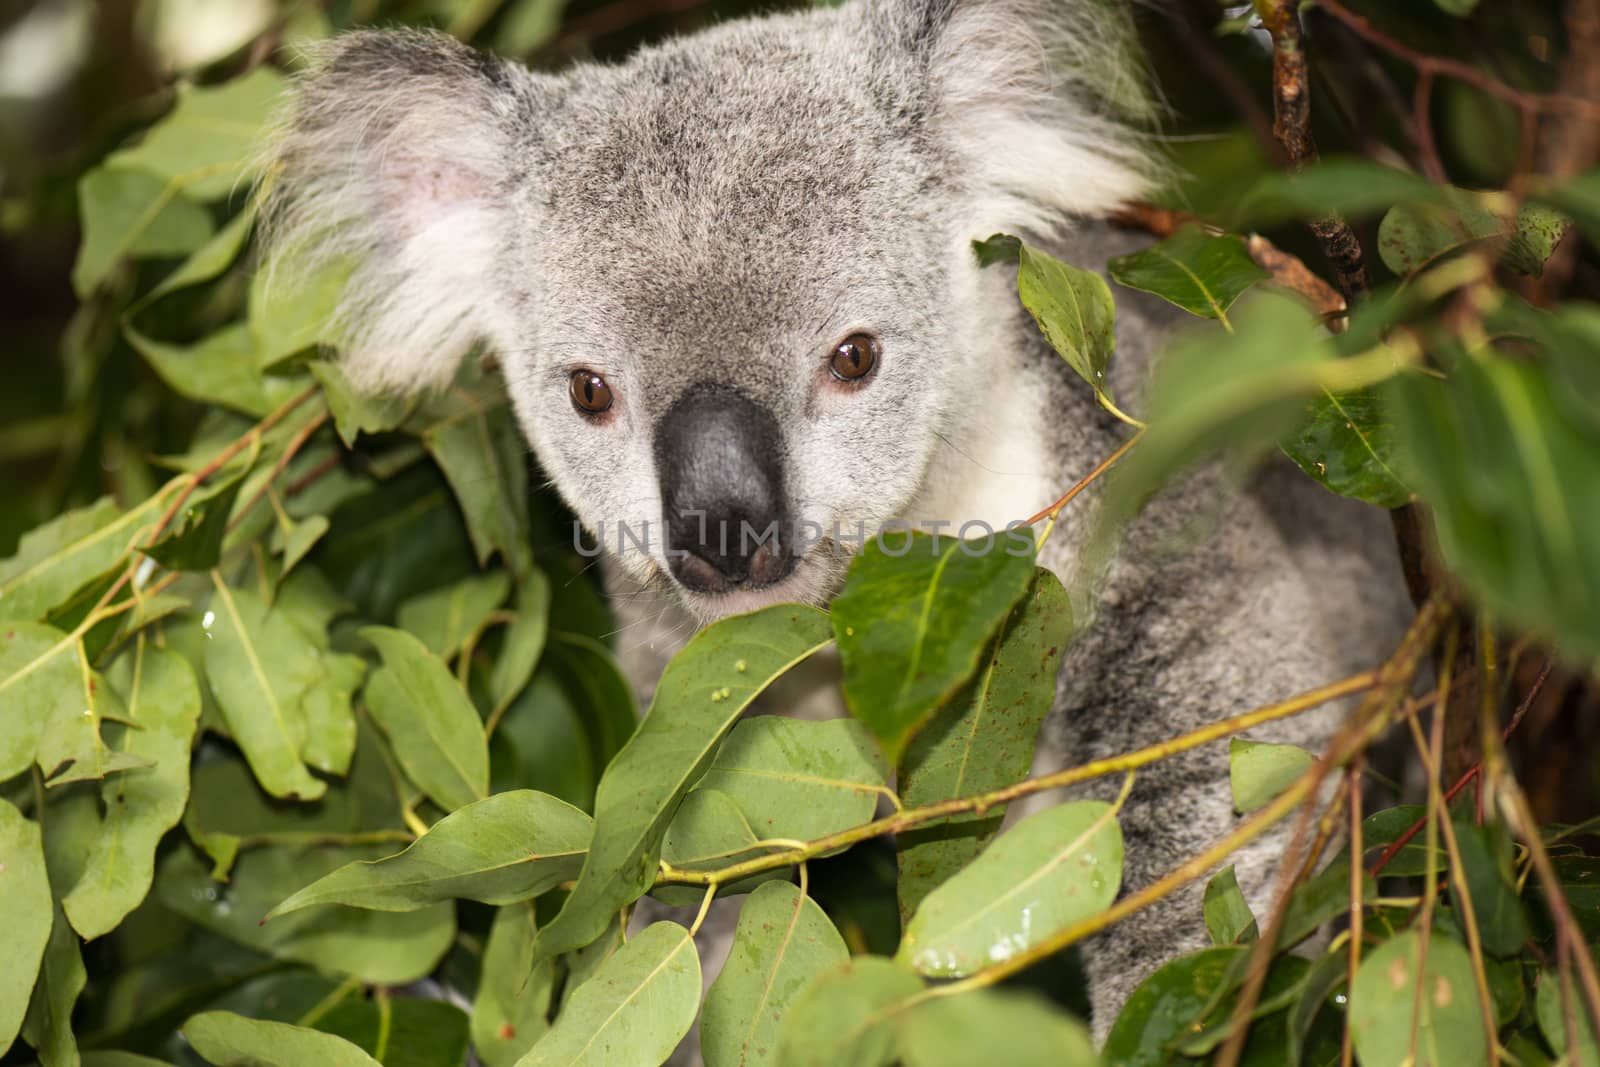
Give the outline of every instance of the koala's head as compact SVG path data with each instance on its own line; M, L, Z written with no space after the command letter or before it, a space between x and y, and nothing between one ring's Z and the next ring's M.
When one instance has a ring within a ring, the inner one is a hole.
M843 7L734 23L646 51L620 66L580 66L560 76L536 74L426 32L359 33L338 39L313 58L278 142L269 232L276 251L359 259L342 314L342 350L352 377L368 389L415 390L445 383L475 340L497 353L521 424L547 473L577 515L638 579L672 589L703 619L780 600L823 600L843 569L830 535L894 521L917 495L941 436L994 367L995 291L981 288L969 241L999 230L1042 232L1067 215L1101 213L1142 189L1140 152L1101 100L1137 75L1117 66L1117 21L1098 0L857 0Z

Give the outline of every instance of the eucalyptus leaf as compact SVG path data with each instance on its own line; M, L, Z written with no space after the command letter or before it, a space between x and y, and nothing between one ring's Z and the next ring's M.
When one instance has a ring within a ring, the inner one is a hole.
M664 1062L692 1025L700 999L701 971L695 943L686 928L670 922L655 923L630 939L572 994L551 1028L516 1064L521 1067L654 1067Z
M901 1061L906 1067L967 1067L988 1062L1020 1065L1053 1065L1057 1067L1098 1067L1100 1061L1086 1027L1038 994L984 989L951 996L934 997L906 1012L900 1039Z
M72 594L128 557L130 550L149 536L160 509L172 489L167 488L128 510L122 512L108 496L82 508L69 511L23 535L15 554L0 563L0 617L36 621L66 601Z
M453 584L407 600L400 605L397 617L398 627L412 634L434 655L447 659L453 657L484 624L488 618L503 602L510 591L511 578L504 570L469 577Z
M706 1067L735 1067L776 1062L781 1020L803 988L815 977L844 963L850 955L842 938L820 906L788 882L769 882L756 889L742 905L729 959L707 993L700 1026L701 1048Z
M367 626L360 633L378 649L385 662L368 679L365 691L366 704L386 733L407 776L448 813L487 796L489 772L487 743L475 708L445 666L412 635L391 628Z
M426 446L448 479L463 513L479 563L484 565L497 551L515 576L524 574L532 567L531 542L526 507L528 473L525 444L506 407L485 408L475 405L428 428L422 435Z
M89 171L78 184L79 206L83 237L72 273L72 287L81 300L89 297L124 259L186 255L205 246L214 233L213 221L204 206L175 189L159 175L143 168L115 161Z
M1073 624L1068 594L1054 574L1039 567L1027 592L1013 609L999 636L988 646L978 673L967 688L947 703L911 741L899 767L898 790L902 805L916 807L991 791L1024 779L1032 766L1038 730L1054 701L1059 663ZM970 862L999 829L1006 808L999 806L982 815L972 814L897 834L899 900L902 919L907 921L928 893Z
M1306 417L1300 428L1282 442L1283 451L1308 475L1336 493L1386 508L1396 508L1408 503L1412 493L1393 466L1397 463L1394 425L1373 390L1337 394L1321 389L1306 402Z
M231 1012L210 1011L192 1017L183 1025L183 1034L190 1044L206 1061L219 1067L303 1067L309 1063L321 1067L379 1067L379 1063L354 1044L334 1035L290 1024L252 1019Z
M454 810L404 851L381 860L356 862L338 869L302 889L273 909L269 918L317 905L340 904L383 911L411 911L445 900L463 898L504 905L530 899L578 875L593 828L588 815L548 795L527 789L492 795Z
M1422 1067L1469 1067L1492 1062L1478 1006L1471 959L1465 948L1436 930L1428 939L1424 964L1421 933L1408 929L1367 954L1358 970L1350 993L1349 1024L1357 1053L1363 1063L1398 1063L1404 1060Z
M1099 913L1112 903L1122 882L1123 843L1115 807L1101 802L1079 801L1058 805L1033 814L996 839L971 864L925 897L907 926L896 961L928 977L960 977L1011 958L1074 923Z
M909 1001L924 989L918 977L880 957L858 955L807 983L781 1022L777 1062L786 1067L888 1067L899 1052L898 1022Z
M510 1067L549 1030L548 1018L555 980L555 966L552 960L533 963L537 930L533 903L527 902L498 908L483 953L483 961L471 1015L472 1045L478 1057L489 1067Z
M896 759L917 729L977 672L985 643L1000 627L1032 578L1034 568L1031 537L1019 552L1008 540L988 545L949 538L889 534L870 541L852 563L845 586L832 603L832 619L844 667L844 694L853 714L875 735L891 761Z
M1203 907L1206 927L1214 945L1221 946L1254 942L1259 934L1257 922L1242 894L1232 865L1222 870L1207 883L1203 900Z
M1253 741L1235 737L1230 739L1229 754L1230 781L1235 809L1243 815L1265 806L1287 789L1316 762L1316 756L1297 746Z
M245 324L233 324L191 345L175 345L151 339L129 325L123 326L126 339L175 392L197 401L231 408L259 417L267 415L306 387L308 379L300 375L264 374L255 368L255 347Z
M13 777L35 762L54 785L95 778L143 764L141 759L108 750L100 731L108 710L114 718L122 715L121 703L89 665L81 641L49 626L0 620L0 706L6 709L6 728L0 731L0 780Z
M498 709L508 706L526 687L544 650L548 632L550 601L550 582L542 571L535 569L527 575L516 597L515 618L508 624L503 637L500 653L491 671L490 692L493 708Z
M143 900L153 880L156 847L165 833L179 822L190 793L189 753L201 707L198 683L189 663L176 653L140 640L118 661L110 681L123 696L127 723L117 748L150 764L115 775L103 782L100 791L105 813L85 870L61 901L67 918L80 936L88 941L109 933Z
M1149 292L1193 314L1206 318L1225 319L1228 309L1245 290L1270 276L1250 256L1241 237L1234 235L1212 235L1190 224L1152 247L1110 260L1106 268L1113 280L1126 287Z
M646 892L656 876L662 837L680 800L713 760L718 742L754 698L776 678L832 641L828 614L803 605L777 605L757 612L718 621L700 632L668 665L655 689L651 710L627 744L606 769L597 791L595 835L576 886L557 918L541 932L541 956L570 950L594 940L617 910Z
M417 405L414 396L363 393L353 384L339 363L327 361L314 361L309 364L309 370L320 385L333 417L338 435L347 447L354 447L357 437L363 434L376 434L390 431L399 426Z
M39 967L38 980L28 1004L21 1031L23 1039L38 1052L41 1067L70 1067L79 1061L77 1042L71 1023L72 1011L88 981L78 939L59 906L52 908L53 919L50 924L48 942Z
M0 912L0 942L8 946L8 966L0 970L0 1044L9 1047L22 1026L26 1009L50 937L53 908L39 824L25 818L15 807L0 798L0 896L7 904Z

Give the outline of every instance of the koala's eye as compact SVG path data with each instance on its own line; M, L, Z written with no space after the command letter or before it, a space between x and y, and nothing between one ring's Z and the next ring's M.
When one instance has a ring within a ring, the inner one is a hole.
M612 390L603 377L592 371L584 369L573 372L570 381L570 396L573 404L580 412L591 415L600 415L612 407L614 400Z
M829 370L836 379L846 382L856 382L866 378L876 368L879 352L879 341L870 334L858 333L848 337L836 347L829 360Z

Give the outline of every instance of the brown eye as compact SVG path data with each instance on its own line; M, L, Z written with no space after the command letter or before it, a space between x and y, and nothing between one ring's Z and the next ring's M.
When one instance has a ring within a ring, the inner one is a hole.
M875 337L859 332L848 337L837 346L829 360L829 368L834 377L841 381L855 382L866 378L876 367L879 351L879 343Z
M575 407L581 412L592 415L602 414L612 407L614 399L611 388L599 374L589 370L578 370L573 373L570 380L570 396Z

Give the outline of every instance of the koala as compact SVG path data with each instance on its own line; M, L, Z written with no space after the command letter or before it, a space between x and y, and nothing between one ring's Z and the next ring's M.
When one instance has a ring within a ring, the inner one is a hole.
M1141 72L1128 53L1120 6L1092 0L850 0L840 6L731 22L646 49L624 62L539 74L424 31L350 33L315 52L276 142L267 230L274 256L357 260L338 326L349 375L371 391L422 390L448 381L462 357L480 341L497 355L518 420L542 468L585 528L606 545L606 580L619 612L619 651L641 694L699 625L787 600L825 604L843 581L850 553L831 532L907 521L1003 525L1035 513L1117 447L1128 435L1045 343L1016 298L1014 270L977 264L972 239L1014 232L1085 268L1150 242L1105 221L1160 180L1161 164L1139 120ZM1157 497L1127 529L1118 555L1078 614L1094 618L1065 655L1055 707L1039 739L1039 771L1126 751L1376 665L1394 648L1409 607L1383 514L1332 495L1280 461L1241 485L1207 469ZM1225 750L1209 745L1141 773L1125 809L1126 887L1137 889L1224 834L1233 823ZM1095 1029L1103 1035L1129 991L1168 957L1204 944L1198 886L1122 923L1086 949ZM1115 388L1134 401L1179 312L1150 296L1119 290ZM1092 522L1092 504L1066 510L1039 560L1073 584ZM1283 830L1236 857L1238 878L1259 910L1266 904ZM1338 721L1338 706L1261 731L1257 736L1316 745Z

